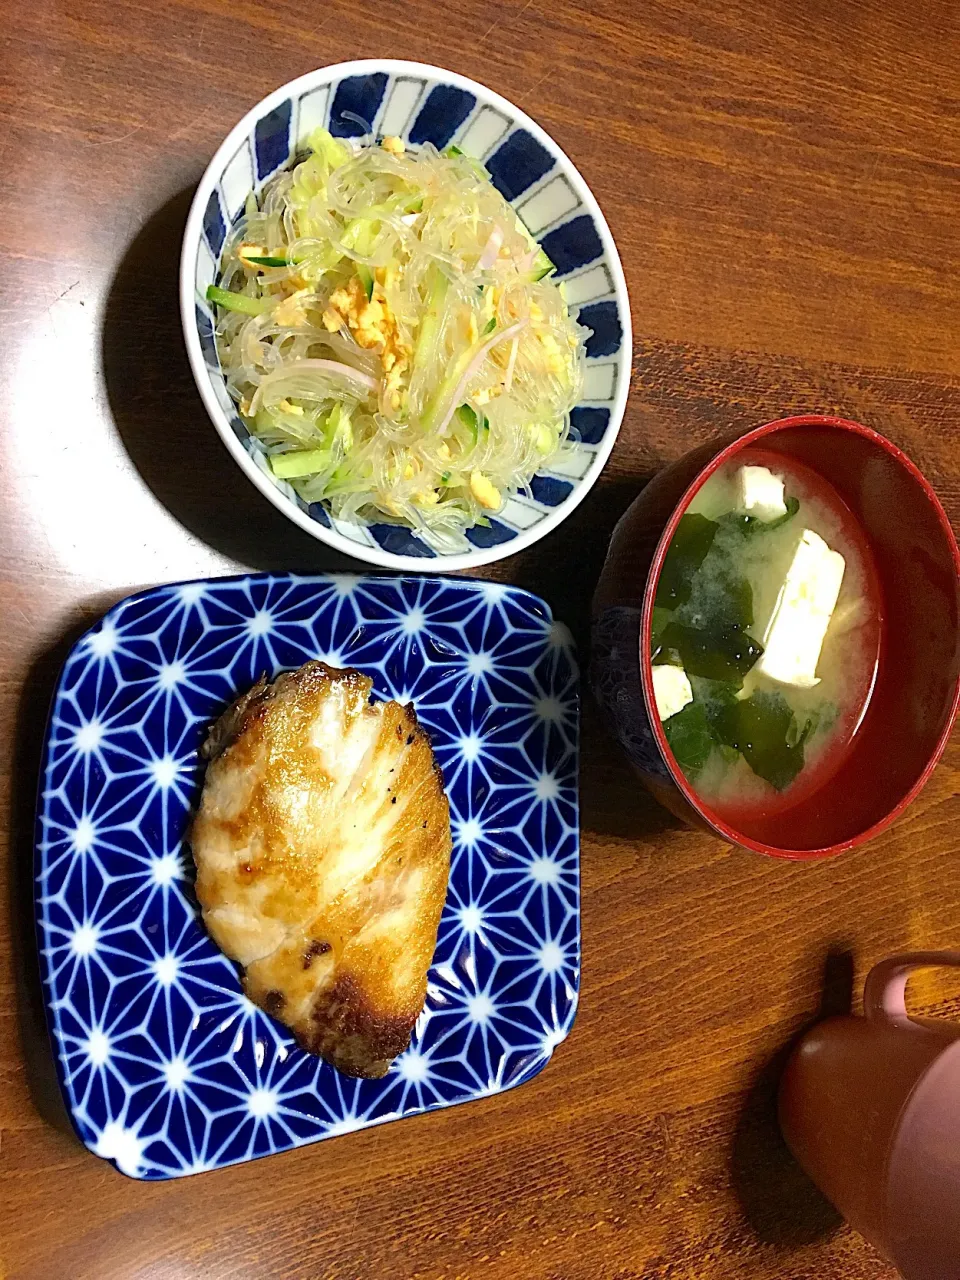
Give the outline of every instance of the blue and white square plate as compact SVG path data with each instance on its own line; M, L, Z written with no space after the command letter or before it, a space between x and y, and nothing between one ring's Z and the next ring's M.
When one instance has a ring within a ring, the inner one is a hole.
M59 680L48 730L38 821L36 900L41 964L50 1027L64 1097L82 1142L130 1176L158 1180L225 1166L400 1117L489 1095L525 1082L541 1070L573 1024L579 987L578 673L570 635L536 596L498 584L424 578L257 575L155 588L121 602L73 647ZM192 892L191 857L182 840L202 781L197 751L210 721L264 672L271 678L314 657L367 672L379 697L412 700L434 744L450 799L454 845L451 879L424 1008L410 1046L381 1081L354 1081L299 1049L285 1029L244 997L236 969L204 933Z

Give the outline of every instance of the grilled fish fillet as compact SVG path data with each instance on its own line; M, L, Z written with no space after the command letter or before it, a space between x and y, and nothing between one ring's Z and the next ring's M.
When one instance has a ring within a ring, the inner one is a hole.
M218 945L244 968L244 987L249 998L288 1025L303 1048L320 1055L348 1076L379 1078L406 1047L423 1002L449 875L451 843L448 803L429 740L410 705L369 702L372 681L358 672L311 662L268 685L264 679L232 705L212 728L202 752L209 761L201 802L190 837L198 872L197 893L207 928Z

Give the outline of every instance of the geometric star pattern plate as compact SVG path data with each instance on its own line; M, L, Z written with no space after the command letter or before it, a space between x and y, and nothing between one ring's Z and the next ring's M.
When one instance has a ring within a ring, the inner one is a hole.
M498 584L427 578L255 575L158 587L122 601L73 647L59 680L48 729L37 832L37 921L46 1006L62 1090L76 1129L86 1146L130 1176L158 1180L229 1165L419 1112L480 1098L518 1085L538 1074L573 1024L579 989L578 673L570 635L536 596ZM207 726L240 691L313 658L360 669L373 679L375 697L412 701L431 736L450 800L454 843L450 883L424 1007L409 1048L380 1081L353 1081L297 1047L286 1030L243 996L236 967L214 946L201 925L184 836L201 784L198 750Z

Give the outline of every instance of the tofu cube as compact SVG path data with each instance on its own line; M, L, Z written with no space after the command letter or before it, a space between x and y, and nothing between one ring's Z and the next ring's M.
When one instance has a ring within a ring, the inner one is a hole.
M760 466L742 466L737 473L737 488L738 508L747 514L766 522L785 514L787 509L784 499L784 482L767 468Z
M809 689L819 683L816 670L826 633L836 605L845 570L844 557L830 548L818 534L809 529L803 529L763 639L764 652L754 668L757 672L783 684Z
M693 701L692 687L685 671L680 667L665 664L652 667L654 695L658 714L661 721L667 720Z

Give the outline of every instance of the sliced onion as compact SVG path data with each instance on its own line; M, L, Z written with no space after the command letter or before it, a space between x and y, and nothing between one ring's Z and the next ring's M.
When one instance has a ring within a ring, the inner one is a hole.
M498 333L494 333L480 348L467 367L456 387L448 407L438 426L439 433L443 434L455 411L463 399L466 387L479 370L490 350L500 343L517 335L527 324L527 320L521 320Z
M377 392L379 385L378 380L371 376L346 364L324 359L301 359L288 366L276 370L262 379L251 402L251 415L255 414L262 402L265 390L272 384L286 377L312 371L339 375L370 392Z
M484 271L488 270L496 263L504 238L504 234L500 225L496 223L486 243L478 261L478 268Z

